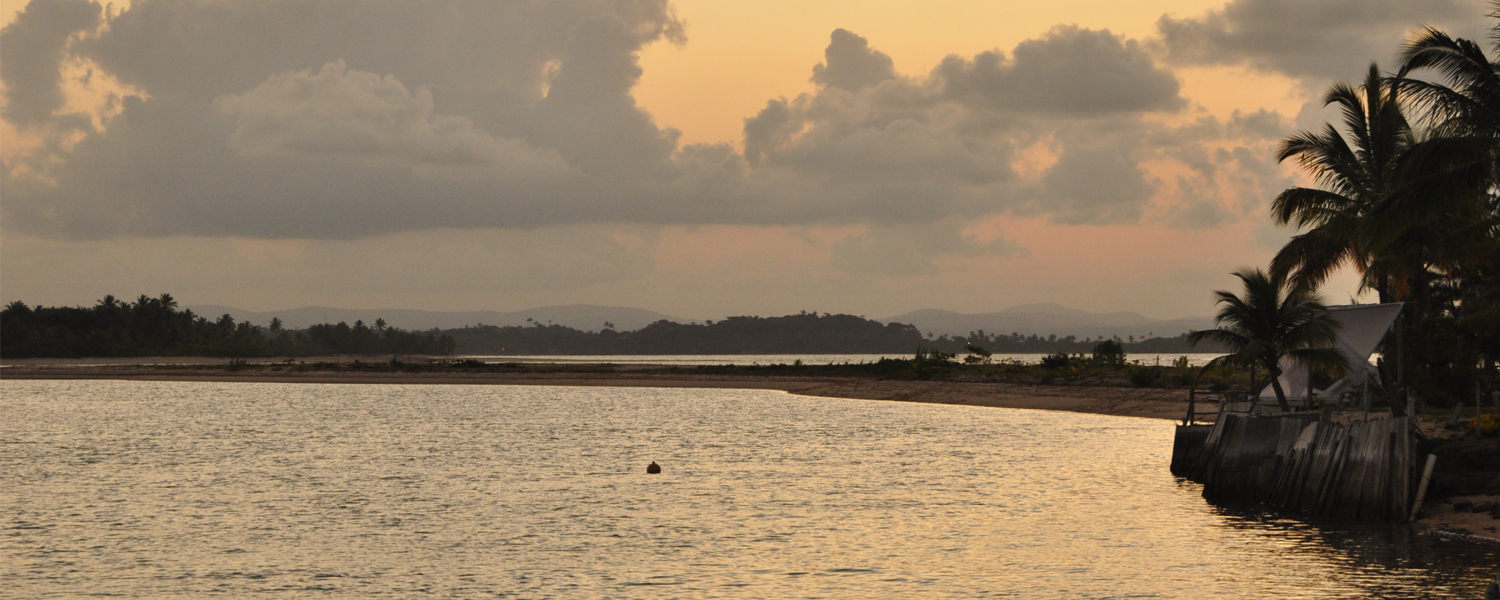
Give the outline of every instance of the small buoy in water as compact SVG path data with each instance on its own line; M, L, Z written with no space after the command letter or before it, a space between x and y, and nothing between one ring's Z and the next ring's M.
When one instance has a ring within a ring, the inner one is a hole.
M648 466L646 470L647 474L661 474L661 468L658 464L653 461Z

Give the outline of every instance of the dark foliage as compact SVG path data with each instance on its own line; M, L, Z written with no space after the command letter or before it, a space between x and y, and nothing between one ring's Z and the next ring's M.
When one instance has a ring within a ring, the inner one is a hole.
M941 336L929 339L923 344L932 349L955 353L973 352L972 348L978 348L994 354L1092 354L1102 342L1118 344L1122 353L1170 354L1174 353L1215 352L1222 350L1218 345L1200 344L1196 350L1188 342L1185 334L1170 338L1152 338L1126 342L1113 338L1079 338L1072 335L1061 337L1055 335L989 334L981 330L965 336Z
M722 321L699 324L685 324L661 321L635 331L620 332L607 328L596 332L582 331L559 325L497 326L476 326L443 331L454 338L458 353L497 355L724 354L833 354L939 352L951 355L965 353L986 358L991 354L1087 353L1098 341L1071 336L995 335L979 331L963 336L924 338L914 326L900 323L885 324L851 315L804 313L779 317L731 317ZM1132 352L1165 353L1190 351L1184 337L1146 340L1122 346Z
M1117 365L1121 365L1125 363L1126 353L1122 343L1116 339L1110 339L1098 343L1092 350L1093 358L1103 364Z
M1068 354L1064 353L1054 353L1042 357L1041 364L1044 368L1051 369L1061 369L1070 367L1072 360Z
M167 293L155 298L142 296L135 302L122 302L109 295L92 307L30 307L17 300L0 311L0 354L7 358L61 357L192 356L258 357L262 356L304 356L330 354L449 354L454 347L451 338L430 332L410 332L383 327L371 328L362 323L314 326L302 331L283 330L277 321L267 328L233 320L228 314L211 321L188 310L178 310L176 301Z
M677 354L912 353L925 343L915 326L900 324L885 324L851 315L802 313L780 317L732 317L718 322L687 324L659 321L637 331L619 332L612 329L588 332L557 325L512 326L508 327L478 326L445 331L456 341L458 351L467 354L523 355L530 354L647 354Z

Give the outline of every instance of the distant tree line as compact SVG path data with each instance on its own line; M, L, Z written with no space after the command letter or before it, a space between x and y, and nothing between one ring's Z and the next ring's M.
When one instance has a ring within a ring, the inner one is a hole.
M251 357L344 354L374 355L389 354L450 354L454 344L452 338L433 332L413 332L387 327L383 319L368 327L364 322L315 325L304 330L286 330L277 318L264 328L248 322L237 322L227 314L213 321L195 314L189 309L180 310L170 293L153 298L142 295L134 303L107 296L92 307L31 307L17 300L0 311L0 356L11 358L62 357L189 356Z
M926 339L914 325L897 323L885 324L853 315L804 313L779 317L731 317L721 321L692 324L659 321L636 331L618 332L610 325L598 331L584 331L560 325L536 323L526 326L474 326L443 331L455 340L456 352L464 354L510 355L713 354L823 354L914 353L920 350L962 354L972 346L994 353L1089 353L1103 339L1012 334L994 335L979 331L963 336L942 336ZM1190 351L1184 336L1172 338L1132 339L1123 346L1130 352L1165 353Z
M608 326L598 331L583 331L559 325L497 326L482 325L443 331L455 340L457 351L464 354L524 355L655 354L774 354L911 353L924 343L921 332L913 325L893 323L889 325L855 316L803 313L778 317L739 316L697 324L685 324L662 320L635 331L620 332Z
M180 308L169 293L128 302L107 296L92 307L31 307L17 300L0 311L0 355L9 358L66 357L185 356L259 357L332 355L465 354L515 355L722 354L843 354L939 352L963 354L978 350L995 353L1089 353L1102 339L974 332L966 336L925 337L913 324L887 324L852 315L804 312L780 317L739 316L700 324L659 321L635 331L618 331L608 322L600 331L585 331L559 325L537 323L503 327L480 325L442 331L413 332L390 327L380 318L370 326L362 322L313 325L303 330L287 330L277 318L264 327L224 316L211 320ZM1123 345L1130 352L1162 353L1187 352L1186 342L1181 338L1134 340Z
M977 348L995 354L1091 354L1099 344L1106 341L1117 342L1127 353L1162 354L1199 352L1204 353L1218 352L1221 348L1211 343L1200 343L1196 349L1189 342L1186 333L1173 337L1136 338L1132 336L1122 339L1118 337L1106 338L1102 336L1081 338L1071 335L1060 337L1056 335L989 334L980 329L965 336L940 336L923 341L924 347L935 351L958 354Z

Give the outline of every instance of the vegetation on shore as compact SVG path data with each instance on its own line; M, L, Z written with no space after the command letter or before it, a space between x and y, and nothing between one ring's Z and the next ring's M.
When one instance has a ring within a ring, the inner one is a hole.
M1402 50L1399 71L1385 74L1373 63L1359 86L1341 82L1331 87L1324 100L1341 111L1342 119L1314 132L1300 132L1283 141L1278 159L1293 162L1316 182L1316 187L1295 187L1282 192L1272 204L1273 220L1299 230L1271 261L1271 277L1286 280L1294 290L1314 290L1339 268L1351 268L1360 275L1363 288L1376 292L1380 302L1406 302L1405 314L1381 347L1386 360L1379 362L1380 386L1395 415L1409 414L1406 398L1412 395L1428 406L1447 407L1500 393L1500 191L1500 62L1486 54L1486 44L1455 37L1426 26L1413 32ZM1500 56L1500 2L1493 1L1490 52Z
M335 354L447 354L453 350L452 338L430 332L410 332L388 327L380 320L372 327L358 321L353 327L344 323L317 325L301 331L286 330L275 320L265 328L224 315L213 321L181 309L169 293L154 298L142 295L133 303L107 296L92 307L30 307L17 300L0 311L0 356L7 358L66 357L193 356L241 357L330 355Z
M583 331L559 325L535 323L528 326L476 326L443 331L454 338L458 353L491 355L732 354L821 354L912 353L924 349L957 354L976 347L993 354L1087 353L1103 339L994 333L976 331L964 336L924 336L915 326L897 323L885 324L853 315L804 313L779 317L734 317L695 325L660 321L635 331L619 332L608 326L598 331ZM1124 346L1131 352L1159 353L1188 352L1189 344L1185 337L1132 340Z
M266 328L225 315L213 321L178 308L170 293L155 298L143 296L133 303L106 297L92 307L30 307L17 300L0 311L0 355L8 358L166 356L260 357L334 355L458 354L483 355L825 354L913 353L924 349L955 354L976 350L988 354L1086 353L1101 341L1066 337L973 332L965 336L925 336L912 325L880 322L855 316L807 313L777 317L734 317L698 325L659 321L636 331L617 331L609 324L595 332L548 324L500 327L482 325L442 331L411 332L389 327L380 319L372 327L360 322L316 325L302 330L286 330L274 319ZM1123 342L1115 339L1124 351L1153 353L1187 352L1186 337Z
M1246 269L1235 273L1245 286L1243 296L1224 291L1216 292L1220 309L1214 320L1219 328L1193 332L1188 336L1191 342L1213 341L1230 349L1230 353L1215 361L1259 367L1267 375L1281 411L1290 412L1286 391L1278 380L1282 376L1281 361L1289 359L1310 370L1320 370L1340 375L1351 367L1334 347L1338 337L1339 322L1334 319L1311 289L1290 285L1281 274L1268 274L1258 269ZM1253 381L1250 389L1260 389Z

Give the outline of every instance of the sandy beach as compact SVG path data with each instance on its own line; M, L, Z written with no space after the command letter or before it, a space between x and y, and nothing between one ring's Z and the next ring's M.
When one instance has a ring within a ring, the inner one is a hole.
M335 370L312 370L263 364L240 372L223 368L224 361L186 363L188 359L162 359L158 358L96 364L65 360L9 361L0 372L3 379L111 379L115 380L381 384L524 385L772 389L808 396L1050 410L1176 420L1183 419L1187 406L1187 391L1170 389L1065 385L1035 385L980 381L907 381L855 376L750 375L719 375L637 365L612 371L574 371L544 368L524 371L358 372Z

